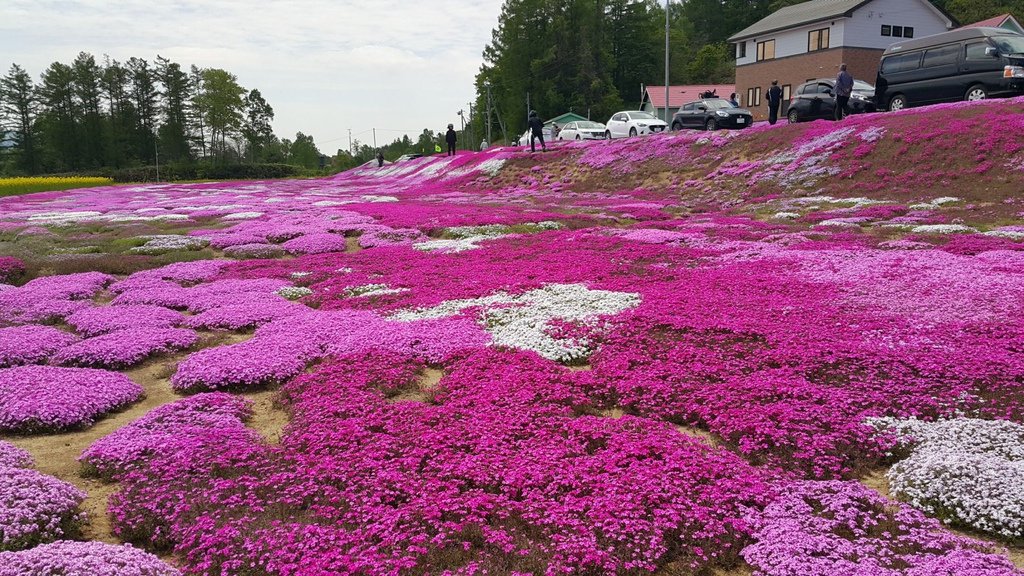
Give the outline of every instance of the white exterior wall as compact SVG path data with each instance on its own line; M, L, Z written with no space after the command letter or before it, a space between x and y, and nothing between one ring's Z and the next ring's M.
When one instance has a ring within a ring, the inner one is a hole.
M855 11L846 23L845 46L885 49L892 43L902 41L902 38L881 36L881 25L910 26L914 28L914 39L948 31L947 20L936 11L928 6L926 0L876 0Z
M892 43L902 39L881 36L881 24L913 27L915 38L947 31L947 22L937 11L928 6L927 0L875 0L854 12L850 18L843 17L768 34L762 37L746 39L746 57L735 60L737 66L756 63L757 42L776 39L776 58L798 55L807 53L808 32L826 27L830 29L829 48L850 47L885 49Z

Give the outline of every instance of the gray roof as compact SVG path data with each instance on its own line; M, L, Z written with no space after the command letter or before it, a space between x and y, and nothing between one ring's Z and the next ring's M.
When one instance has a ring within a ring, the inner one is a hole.
M803 3L782 8L732 36L728 40L733 41L791 28L827 19L851 15L854 10L870 2L872 0L812 0Z

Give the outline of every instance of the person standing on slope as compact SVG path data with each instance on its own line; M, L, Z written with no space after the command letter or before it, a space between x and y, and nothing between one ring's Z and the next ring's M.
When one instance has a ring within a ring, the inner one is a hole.
M773 80L771 86L767 92L767 98L769 110L769 123L772 125L776 124L778 117L778 113L781 105L782 97L782 91L778 85L778 80Z
M835 99L835 120L842 120L847 114L847 107L849 99L852 93L854 82L852 75L847 70L847 63L840 64L840 70L836 78L834 91Z
M456 149L457 135L454 129L453 124L448 124L447 131L445 137L447 145L447 156L455 156Z
M535 142L538 138L542 147L542 151L546 151L546 147L543 135L543 121L538 116L537 111L531 110L529 114L528 126L531 130L531 137L530 141L531 145L531 152L535 152Z

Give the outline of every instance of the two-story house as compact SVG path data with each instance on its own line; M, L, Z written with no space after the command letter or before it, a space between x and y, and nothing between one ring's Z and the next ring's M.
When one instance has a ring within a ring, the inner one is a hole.
M921 37L944 32L955 27L954 20L927 0L813 0L780 9L729 38L736 51L736 87L745 104L759 120L767 117L766 92L773 80L777 80L783 92L783 106L779 116L784 118L792 90L800 84L814 78L835 77L841 63L846 63L853 77L873 83L876 76L880 57L885 48L903 38Z

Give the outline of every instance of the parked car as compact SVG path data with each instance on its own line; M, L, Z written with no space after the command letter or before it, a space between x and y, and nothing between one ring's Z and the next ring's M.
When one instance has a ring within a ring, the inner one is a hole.
M787 115L789 123L820 119L834 119L835 112L834 79L825 78L809 81L798 86L792 94ZM876 111L874 86L861 80L854 80L853 90L848 102L847 109L847 114L856 114Z
M394 163L398 163L413 159L422 157L423 155L419 153L413 153L411 154L404 154L395 159Z
M664 132L667 128L667 124L650 113L641 111L623 111L613 114L607 123L604 137L610 139Z
M712 131L721 128L736 128L741 129L753 125L753 116L748 109L734 107L728 100L721 98L705 98L684 104L674 115L672 121L672 130L678 130L685 128L705 129Z
M528 128L516 141L513 145L517 146L529 146L530 144L531 129ZM546 143L553 141L553 134L552 127L547 125L543 127L542 133ZM538 141L536 145L540 145Z
M963 100L977 100L997 96L1011 96L1024 94L1024 36L1001 28L963 28L918 39L908 40L890 45L882 54L879 70L879 78L885 81L886 89L880 108L899 110L907 107Z
M577 121L568 123L563 126L558 134L557 139L562 140L605 139L606 126L602 123L590 121Z

